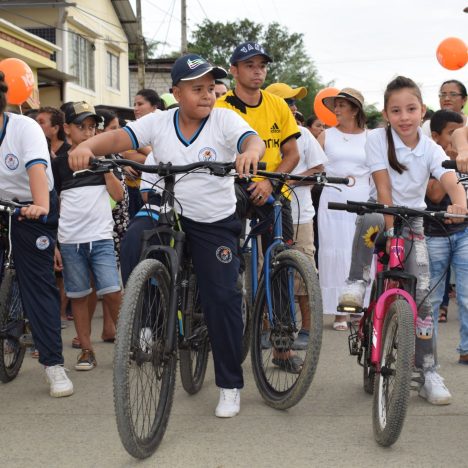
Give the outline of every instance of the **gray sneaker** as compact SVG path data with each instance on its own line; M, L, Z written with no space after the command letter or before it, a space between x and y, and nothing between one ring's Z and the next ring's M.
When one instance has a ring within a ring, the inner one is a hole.
M304 329L301 329L298 334L298 335L294 341L292 348L294 350L303 350L307 349L309 341L309 331Z

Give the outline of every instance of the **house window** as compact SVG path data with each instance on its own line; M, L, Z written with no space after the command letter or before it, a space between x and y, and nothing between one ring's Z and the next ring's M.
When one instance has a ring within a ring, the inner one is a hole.
M94 44L76 33L71 32L69 38L69 73L76 77L76 83L81 86L88 89L95 90L95 76L94 78L95 65L94 52L95 48Z
M31 28L25 28L25 30L35 35L52 43L52 44L56 44L56 29L54 28L35 28L29 27ZM50 58L52 61L56 61L56 52L53 52Z
M116 89L120 89L120 77L119 56L107 51L107 86Z

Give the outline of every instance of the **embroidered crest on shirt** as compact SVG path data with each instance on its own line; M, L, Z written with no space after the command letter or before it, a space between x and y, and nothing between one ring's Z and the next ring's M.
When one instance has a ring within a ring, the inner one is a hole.
M13 154L10 153L5 156L5 164L9 170L15 170L18 168L19 164L19 160L17 156Z
M204 147L199 151L198 156L199 161L205 162L212 161L216 161L217 157L217 155L216 151L212 148L208 147Z
M40 250L45 250L49 247L50 243L50 241L48 237L46 236L41 236L36 239L36 247Z
M232 252L230 248L225 246L220 246L216 251L216 256L219 261L223 263L230 263L232 260Z

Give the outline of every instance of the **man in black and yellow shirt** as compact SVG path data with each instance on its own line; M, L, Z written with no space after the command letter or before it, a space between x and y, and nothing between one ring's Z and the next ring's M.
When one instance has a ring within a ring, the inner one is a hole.
M267 54L262 46L253 42L247 42L238 46L234 51L230 60L231 65L230 70L236 82L235 88L217 100L215 106L230 109L239 114L258 134L265 142L266 150L262 161L267 162L267 170L281 172L291 172L299 161L299 154L296 140L300 135L298 127L287 105L283 99L260 89L263 85L266 77L268 63L272 61L271 57ZM267 199L272 192L272 186L269 180L264 179L250 184L236 184L237 208L237 216L244 217L253 204L256 214L261 220L272 215L272 204L265 205ZM291 243L293 238L293 233L291 211L289 201L285 199L283 206L283 237L286 242Z

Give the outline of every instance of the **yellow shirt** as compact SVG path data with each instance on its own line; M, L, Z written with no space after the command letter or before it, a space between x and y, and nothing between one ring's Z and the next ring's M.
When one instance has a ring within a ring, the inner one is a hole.
M275 171L281 162L282 158L281 149L281 145L291 138L296 138L301 135L296 122L286 102L281 98L265 91L261 91L261 98L259 104L255 106L249 106L244 103L235 95L233 91L230 91L216 101L215 106L230 109L234 111L239 115L253 128L264 141L266 148L262 161L267 163L267 171Z

